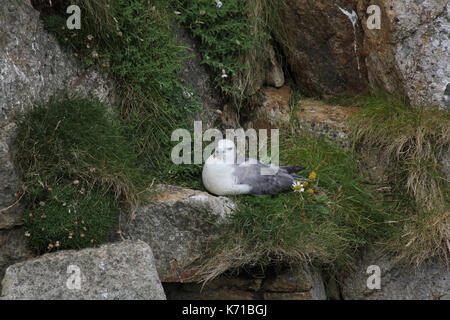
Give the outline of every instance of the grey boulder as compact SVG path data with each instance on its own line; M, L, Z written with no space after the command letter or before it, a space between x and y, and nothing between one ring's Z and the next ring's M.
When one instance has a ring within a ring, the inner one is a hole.
M132 214L123 231L126 237L136 240L141 240L147 243L152 247L155 257L156 265L161 281L166 282L182 282L189 279L195 274L196 268L194 262L204 255L206 246L209 240L220 234L223 229L223 225L228 222L228 217L236 205L226 197L216 197L204 192L167 185L158 185L150 203L145 206L138 207Z
M142 241L123 241L123 242L104 245L98 248L89 248L78 251L74 250L69 250L46 254L39 258L26 261L10 266L6 271L2 284L2 299L7 300L107 300L165 300L165 295L154 265L154 260L151 248Z
M342 290L342 298L350 300L450 300L450 270L442 264L436 261L422 265L418 268L412 266L395 263L395 258L384 254L373 248L364 253L358 264L356 272L347 275L340 279ZM367 273L368 266L378 266L380 269L380 289L370 289L366 282L373 283L369 277L374 277L374 272Z

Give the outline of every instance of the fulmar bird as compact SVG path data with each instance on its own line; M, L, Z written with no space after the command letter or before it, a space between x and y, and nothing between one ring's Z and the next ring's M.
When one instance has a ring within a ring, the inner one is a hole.
M280 166L277 171L270 166L254 159L246 159L241 163L236 162L237 158L235 144L230 140L224 139L219 141L215 152L209 157L205 163L202 174L203 184L208 191L216 195L227 195L250 194L260 195L269 194L275 194L289 190L296 180L302 178L294 174L306 168L298 166ZM273 170L273 175L261 174L263 167L266 170Z

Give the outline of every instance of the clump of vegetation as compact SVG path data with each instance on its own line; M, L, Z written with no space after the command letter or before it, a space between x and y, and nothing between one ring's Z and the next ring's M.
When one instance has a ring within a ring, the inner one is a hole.
M263 23L260 15L262 9L260 1L234 0L219 2L220 1L200 0L192 1L178 0L177 4L179 21L189 29L195 37L201 40L202 62L210 67L215 74L215 81L225 94L232 98L236 107L242 106L249 92L253 94L254 81L262 77L257 73L265 69L264 61L268 58L264 57L265 45L270 38L269 34Z
M63 95L53 97L48 103L36 105L28 112L19 116L17 135L18 149L16 153L16 164L23 174L24 188L26 192L28 210L25 216L25 221L31 245L40 250L58 248L79 248L93 243L98 244L110 230L117 217L119 200L124 200L129 204L136 203L151 183L150 179L139 165L133 147L123 134L125 129L114 116L101 102L92 98Z
M203 280L207 281L230 269L234 270L244 267L259 265L263 267L278 262L314 262L332 264L339 266L348 266L352 264L355 251L376 239L390 232L391 225L384 223L392 204L382 201L382 196L368 183L360 172L358 163L354 157L324 139L317 139L306 134L282 137L280 152L282 162L288 164L300 164L314 170L318 177L310 176L310 184L300 198L300 193L290 192L272 196L255 197L249 196L241 196L234 199L240 207L233 215L230 228L220 240L214 245L209 257L197 275Z
M392 246L400 252L400 256L418 265L429 258L438 256L448 263L449 253L450 225L450 213L449 209L450 191L447 178L444 173L443 158L450 148L450 112L433 107L423 108L411 106L394 98L389 98L381 94L371 96L358 97L347 99L344 103L363 107L362 111L354 114L350 122L353 129L355 146L358 150L362 146L370 151L379 153L381 162L387 164L391 181L397 193L406 194L413 199L411 208L399 223L398 233L391 241Z
M41 252L72 248L78 249L100 244L111 232L114 224L117 220L118 214L117 202L113 195L97 187L86 189L87 183L75 186L72 181L62 181L47 190L46 195L42 195L36 199L41 201L26 212L24 221L26 229L25 235L28 239L31 247Z
M179 128L192 129L194 112L198 110L199 103L189 88L183 85L177 73L182 67L186 56L184 48L177 45L172 29L175 17L170 2L159 0L116 0L112 1L100 0L64 0L54 5L53 9L43 17L46 28L56 35L60 42L70 48L81 60L86 68L95 68L106 72L115 79L117 93L121 100L121 117L126 129L125 134L132 143L141 163L146 164L146 170L152 173L156 180L182 183L198 175L200 167L189 168L192 175L185 176L181 173L187 167L171 165L170 156L172 130ZM65 27L67 16L65 10L70 3L79 5L83 13L81 30L69 30Z

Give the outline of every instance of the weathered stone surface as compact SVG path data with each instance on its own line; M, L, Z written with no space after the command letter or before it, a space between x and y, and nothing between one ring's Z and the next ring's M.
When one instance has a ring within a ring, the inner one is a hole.
M358 0L358 11L363 19L364 36L364 49L367 53L366 62L370 85L375 88L381 87L390 93L406 97L414 104L423 106L438 105L444 108L450 108L449 90L450 78L450 42L449 38L450 30L450 4L448 0L407 0L403 1L389 0ZM366 21L368 16L365 12L368 6L375 4L381 8L381 29L368 30Z
M285 82L285 79L283 71L278 61L276 56L275 51L272 46L269 46L267 50L268 52L269 60L269 64L265 77L265 85L274 87L279 88L283 86Z
M299 292L283 293L265 292L263 295L264 300L314 300L310 292Z
M331 105L318 100L308 99L303 99L298 102L296 114L295 112L297 126L301 129L305 129L319 135L323 135L333 140L346 147L350 145L349 130L346 124L346 121L350 115L362 109L355 107L344 107L337 105Z
M368 300L433 300L437 299L450 300L450 270L437 262L422 266L417 270L411 266L395 265L395 258L384 255L373 249L364 253L359 263L356 271L343 277L339 281L341 285L342 297L349 300L357 300L361 299ZM374 289L372 290L367 287L367 280L370 275L366 273L367 269L371 265L376 265L380 267L381 271L381 290Z
M134 240L140 239L151 246L155 256L156 266L160 277L163 282L181 282L189 279L196 271L195 266L189 265L202 255L208 238L218 235L221 230L221 225L226 224L231 213L235 206L232 201L224 197L216 197L204 192L166 185L158 185L156 191L149 204L138 208L132 213L129 221L124 228L124 235Z
M76 89L85 93L90 92L102 99L110 97L112 93L112 83L97 72L92 71L87 74L82 71L75 57L61 49L53 36L44 31L42 23L39 19L39 12L35 10L27 0L10 1L6 0L0 0L0 28L1 32L0 37L0 120L7 120L14 111L23 110L37 99L44 99L54 94L57 89Z
M22 227L20 228L15 228L11 230L0 230L0 293L1 291L1 281L3 278L4 273L7 267L12 264L25 260L30 257L33 257L33 253L31 251L27 246L26 240L24 234L26 230Z
M290 93L290 86L284 86L280 88L268 87L264 87L260 90L258 100L255 104L255 110L249 118L249 121L245 123L245 128L266 129L278 128L289 121L290 117L289 109Z
M43 26L39 18L39 12L34 9L28 0L11 1L7 0L0 0L0 209L11 208L0 212L0 229L9 228L20 223L20 206L13 205L17 200L15 193L19 191L20 183L12 162L12 142L15 132L15 126L12 117L15 112L24 110L37 100L46 100L58 90L66 89L78 91L82 93L91 93L103 100L113 98L113 83L95 71L83 72L78 62L72 54L61 50L55 38L44 31Z
M306 266L301 266L286 270L277 274L269 275L265 278L255 278L241 275L237 277L222 276L216 279L210 281L205 284L189 283L163 283L169 299L184 300L182 299L195 300L236 300L234 299L246 300L326 300L326 295L324 285L320 273Z
M253 300L258 298L257 292L261 287L262 280L242 277L227 277L223 276L208 282L205 285L196 283L162 283L167 293L167 298L170 300Z
M216 111L222 109L222 96L215 86L214 81L207 66L201 63L202 59L199 50L199 45L195 39L185 30L182 28L176 28L176 38L179 45L186 48L186 56L189 57L184 64L182 69L180 75L187 85L191 88L202 104L201 111L196 115L196 119L204 122L207 128L215 127L214 126L219 118L219 113Z
M287 9L282 19L287 32L287 39L277 39L281 44L289 65L293 72L296 82L301 85L304 92L314 95L323 93L328 94L359 93L367 89L367 73L364 62L364 57L361 46L363 38L363 34L360 22L355 22L355 27L349 16L356 8L356 0L339 0L331 2L327 0L286 0Z
M226 129L230 128L235 129L241 128L239 116L237 113L230 104L225 104L222 111L220 113L221 120Z
M104 245L98 248L89 248L78 251L70 250L47 254L39 258L23 262L10 266L7 270L3 282L2 299L40 299L47 300L51 299L72 300L78 299L95 300L139 299L148 300L165 300L165 295L157 273L151 248L142 241L126 241L118 243ZM67 270L70 265L79 267L81 279L81 288L79 289L66 285L74 275Z
M264 298L269 299L316 300L326 300L326 294L324 284L321 276L319 272L305 265L303 266L297 266L278 274L271 278L268 278L263 284L262 288L264 292Z
M314 284L313 280L308 270L300 268L293 270L289 270L286 272L278 275L264 282L264 286L263 286L266 291L277 292L297 292L295 291L303 292L310 291Z
M11 140L13 139L16 126L16 123L9 123L0 121L0 230L4 229L8 229L22 224L21 213L23 209L19 203L19 199L20 183L19 179L13 165L11 153Z
M262 89L260 95L261 99L256 105L256 109L251 116L243 117L244 121L247 120L244 124L244 128L267 129L280 128L288 124L292 119L293 129L298 130L305 130L319 136L325 136L345 147L349 147L351 144L349 133L349 129L346 121L350 115L361 110L359 107L345 107L334 104L330 104L320 100L316 100L307 98L299 100L292 111L289 105L290 94L288 85L279 89L268 87Z

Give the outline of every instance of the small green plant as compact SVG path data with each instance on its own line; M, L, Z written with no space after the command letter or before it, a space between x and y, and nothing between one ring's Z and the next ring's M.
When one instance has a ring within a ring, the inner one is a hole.
M110 230L117 217L119 200L125 200L129 204L137 203L151 181L137 162L133 147L123 134L123 127L115 118L113 111L96 99L77 96L62 95L53 97L49 102L35 105L30 111L18 116L16 164L22 171L28 211L25 218L25 223L32 246L40 250L59 248L79 248L91 243L98 244ZM68 232L73 232L73 237L68 239ZM77 221L81 225L74 225Z
M96 186L86 190L87 184L73 185L73 181L65 181L60 183L53 188L47 189L46 194L35 208L31 208L26 212L24 220L26 229L25 235L29 241L30 246L40 252L51 251L61 249L74 248L78 249L100 244L104 238L110 234L118 216L117 202L113 195L100 190Z
M260 54L264 51L263 44L269 40L269 36L265 28L261 26L260 16L254 15L255 3L244 0L235 0L223 1L221 6L210 0L199 0L193 1L177 0L177 6L179 10L179 21L189 29L195 37L199 38L202 44L201 49L203 63L209 66L214 73L216 82L225 94L230 96L234 99L236 106L240 106L247 97L247 91L252 85L250 79L244 79L244 75L249 76L249 71L256 66L254 62L259 59L254 55ZM258 65L259 70L264 69L263 65Z

